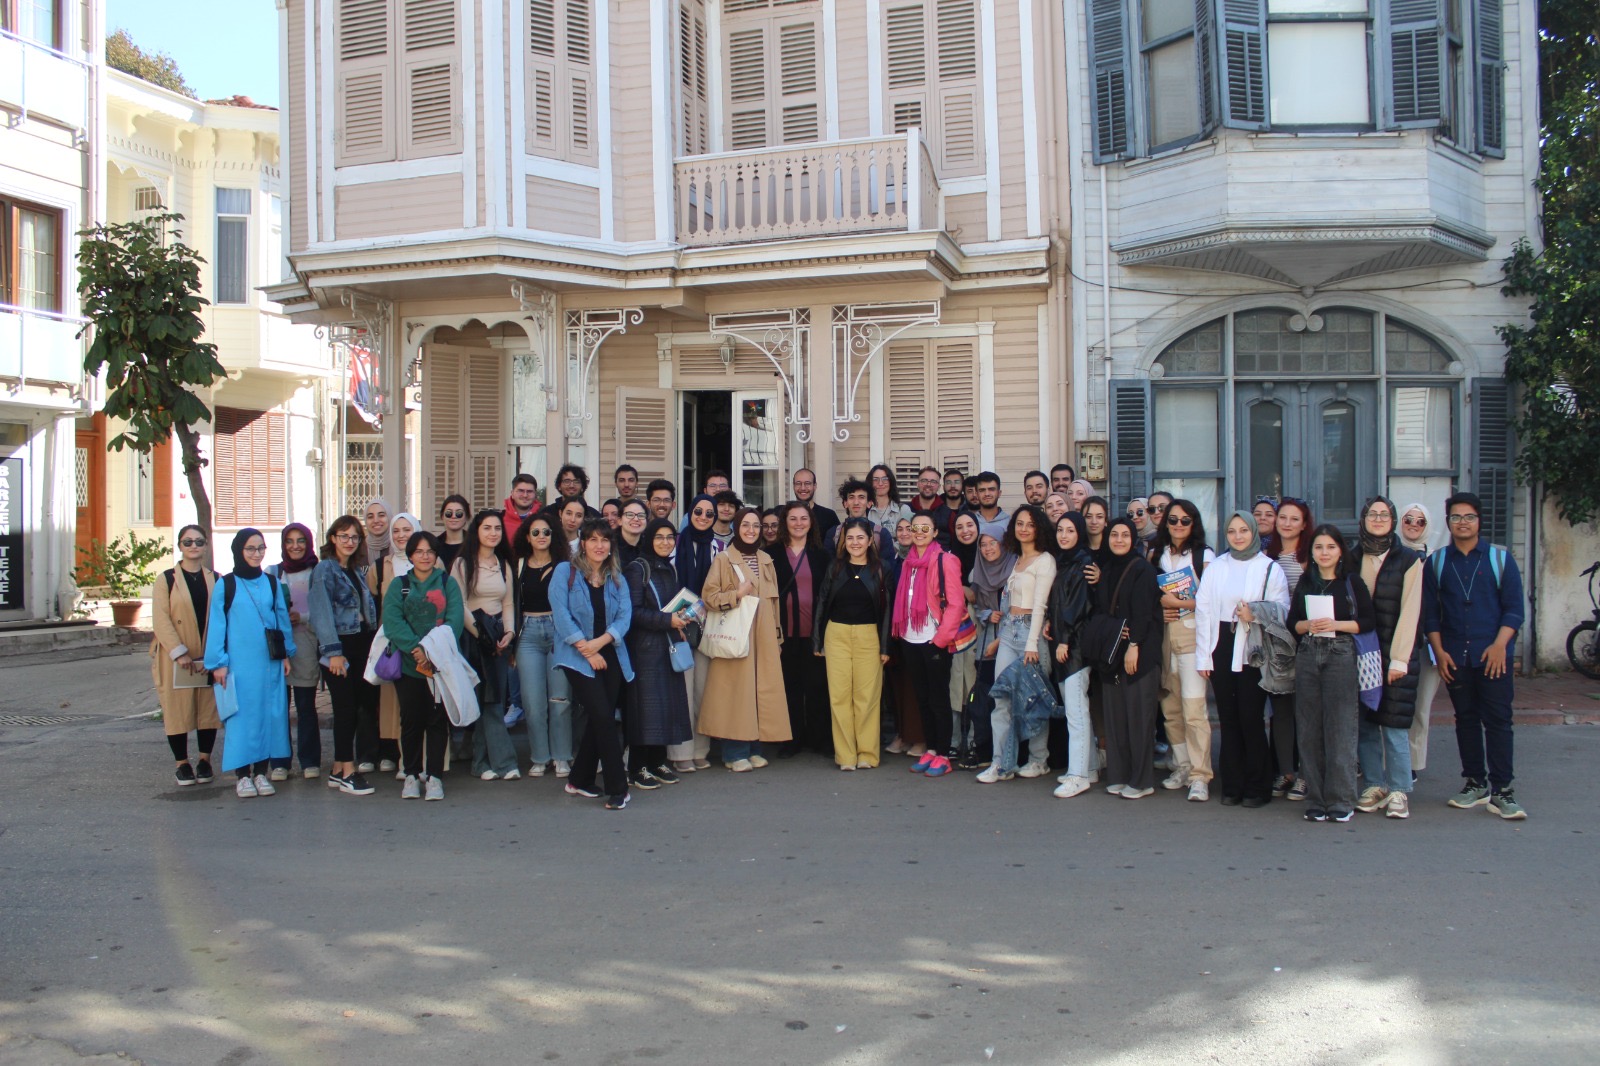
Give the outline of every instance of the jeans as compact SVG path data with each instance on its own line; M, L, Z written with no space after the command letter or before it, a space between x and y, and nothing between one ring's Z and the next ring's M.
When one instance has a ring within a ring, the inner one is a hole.
M532 766L542 766L554 760L569 762L574 758L570 693L567 676L554 665L555 631L551 615L530 615L524 617L523 628L516 649L519 679Z
M1440 683L1440 678L1437 668L1429 658L1428 648L1421 651L1421 670L1417 691L1415 715L1409 731L1410 759L1412 770L1419 773L1426 769L1431 708Z
M1012 726L1012 709L1010 697L996 695L991 717L995 769L1003 773L1015 773L1018 761L1018 745ZM999 645L995 659L995 675L997 679L1010 665L1023 657L1032 617L1007 613L999 624ZM1044 765L1048 758L1048 731L1042 731L1028 740L1029 762ZM1041 639L1036 649L1042 661L1047 661L1048 648Z
M321 743L320 730L315 708L316 686L297 686L289 689L294 715L295 729L290 738L297 740L292 749L298 752L302 769L319 766L321 761ZM273 769L290 767L292 758L276 758L268 761Z
M1358 753L1361 775L1368 786L1379 785L1388 791L1409 793L1412 789L1411 752L1408 730L1378 725L1363 718L1359 724Z
M373 636L371 632L344 635L340 637L347 668L343 676L334 675L328 668L323 667L323 679L329 691L333 715L334 762L373 761L377 748L378 688L365 681L363 676Z
M472 733L473 754L472 771L478 775L491 771L502 776L517 767L517 754L509 735L505 721L507 704L504 695L508 690L506 677L507 657L500 654L484 665L484 670L492 675L484 679L487 684L482 687L497 689L503 696L498 702L480 701L480 716Z
M1356 767L1358 724L1360 710L1354 637L1342 633L1329 638L1307 634L1300 639L1296 657L1296 687L1294 705L1298 717L1296 729L1300 762L1300 778L1306 785L1306 805L1331 811L1353 811L1356 803Z
M951 654L950 696L952 708L953 743L956 748L966 748L969 740L964 727L963 712L969 694L976 679L978 653L981 649L975 644L963 652Z
M1456 734L1464 778L1481 783L1486 780L1496 792L1509 788L1514 780L1512 711L1513 681L1509 672L1498 678L1489 679L1480 664L1470 667L1458 664L1453 681L1446 686L1456 713ZM1484 772L1487 754L1487 778Z
M1060 685L1068 739L1067 774L1087 779L1095 766L1096 747L1091 728L1088 696L1091 670L1085 667L1064 679Z
M761 754L761 743L757 741L744 741L721 739L721 756L724 762L729 764Z

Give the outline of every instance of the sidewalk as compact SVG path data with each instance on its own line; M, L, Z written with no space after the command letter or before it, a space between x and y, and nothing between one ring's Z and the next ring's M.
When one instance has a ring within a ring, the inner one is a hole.
M1573 671L1544 671L1535 676L1516 676L1513 704L1515 725L1600 724L1600 680L1593 680ZM1442 685L1433 703L1431 725L1435 727L1454 725L1454 716L1449 697Z

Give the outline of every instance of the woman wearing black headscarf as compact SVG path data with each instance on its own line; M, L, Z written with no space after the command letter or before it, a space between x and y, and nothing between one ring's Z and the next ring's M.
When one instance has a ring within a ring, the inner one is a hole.
M689 622L682 613L666 614L661 608L673 598L681 586L671 559L679 541L672 521L658 517L646 525L639 539L640 554L623 569L632 604L632 622L625 638L635 677L624 694L624 723L629 747L628 772L631 787L648 790L679 781L676 773L667 765L667 745L692 741L687 688L671 662L672 645L686 641Z
M1397 532L1400 514L1390 499L1377 495L1364 506L1358 546L1359 574L1371 594L1385 669L1385 684L1377 710L1360 709L1358 750L1360 770L1365 786L1357 807L1366 814L1382 811L1390 818L1403 819L1409 816L1408 795L1413 785L1409 732L1416 713L1420 669L1419 641L1423 572L1419 556L1402 542Z
M675 566L680 588L699 596L710 571L712 560L725 548L725 542L715 534L716 504L711 495L701 494L694 496L686 509L686 521L679 534L675 557ZM673 770L681 774L709 768L710 740L698 731L698 720L711 660L696 648L694 669L685 675L689 690L688 698L693 736L691 740L670 745L667 753ZM691 640L699 639L691 633Z
M1158 708L1163 625L1156 571L1137 547L1140 537L1131 520L1118 517L1107 524L1104 537L1105 553L1100 581L1095 585L1093 595L1096 611L1125 621L1126 651L1110 672L1104 687L1108 793L1135 800L1152 794L1154 779L1153 758L1154 730Z
M1061 690L1067 739L1067 764L1054 795L1066 799L1086 791L1097 777L1092 760L1096 752L1090 721L1089 696L1090 671L1079 644L1079 632L1093 609L1084 569L1093 560L1085 545L1087 534L1079 512L1065 512L1055 524L1056 574L1046 609L1051 658L1051 679Z
M205 665L219 690L219 705L236 704L236 711L224 719L222 769L237 771L236 794L241 798L272 795L276 792L268 777L269 759L290 757L286 681L295 648L291 622L281 585L260 568L267 548L261 531L248 527L238 532L232 543L234 569L211 598L206 635ZM275 628L280 635L282 656L275 659L267 633Z

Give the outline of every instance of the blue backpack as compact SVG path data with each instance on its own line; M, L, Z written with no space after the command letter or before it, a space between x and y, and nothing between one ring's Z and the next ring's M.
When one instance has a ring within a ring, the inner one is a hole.
M1499 545L1489 544L1489 557L1496 590L1500 588L1501 580L1508 554L1507 549ZM1427 560L1433 571L1437 583L1442 587L1447 548L1442 547L1429 555Z

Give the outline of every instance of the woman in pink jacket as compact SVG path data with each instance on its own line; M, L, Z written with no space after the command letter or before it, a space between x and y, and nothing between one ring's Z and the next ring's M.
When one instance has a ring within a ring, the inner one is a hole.
M914 516L911 525L912 546L901 563L894 595L892 635L900 644L900 663L910 678L921 716L927 752L911 769L930 777L942 776L953 770L948 757L952 736L952 717L949 693L951 662L950 646L962 620L966 617L966 606L958 559L938 546L934 521L925 511Z

